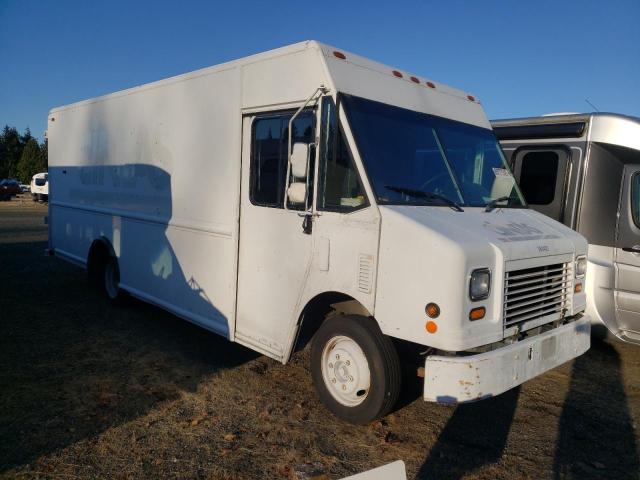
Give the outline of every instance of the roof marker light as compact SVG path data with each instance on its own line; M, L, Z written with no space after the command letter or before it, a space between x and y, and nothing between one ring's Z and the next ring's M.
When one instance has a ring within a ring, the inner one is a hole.
M471 95L467 95L467 99L473 102L477 101L476 100L475 97Z
M394 76L395 76L399 78L403 78L403 74L400 72L396 70L393 70L392 72Z
M411 76L410 79L415 83L420 83L420 81L417 77L413 76Z
M333 55L337 58L344 60L346 60L346 55L345 55L341 52L337 51L333 51Z
M429 87L433 89L437 88L436 87L436 86L433 82L429 81L428 82L427 80L426 85Z

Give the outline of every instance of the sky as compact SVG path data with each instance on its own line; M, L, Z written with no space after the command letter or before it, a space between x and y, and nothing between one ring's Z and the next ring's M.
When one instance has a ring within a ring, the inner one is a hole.
M640 116L640 0L430 1L337 1L307 2L278 0L258 1L196 1L0 0L0 126L8 124L22 130L28 126L40 140L46 127L47 112L52 108L224 62L303 40L314 39L424 77L468 91L480 99L489 118L532 116L555 112L582 112L595 110L584 100L589 100L598 110Z

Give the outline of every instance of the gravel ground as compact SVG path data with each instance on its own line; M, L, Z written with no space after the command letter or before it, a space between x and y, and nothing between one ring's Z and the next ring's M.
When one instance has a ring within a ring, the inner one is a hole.
M121 307L113 307L87 285L84 271L58 259L43 256L48 232L43 222L46 206L16 199L0 203L0 477L11 478L290 478L295 467L308 462L319 462L332 480L401 459L406 463L408 478L440 479L551 478L640 478L637 422L640 415L640 348L613 341L595 341L589 353L494 399L456 408L423 402L419 397L419 384L409 385L396 411L370 426L352 426L336 419L321 406L311 384L306 351L296 354L291 364L283 365L180 320L166 312L134 300Z

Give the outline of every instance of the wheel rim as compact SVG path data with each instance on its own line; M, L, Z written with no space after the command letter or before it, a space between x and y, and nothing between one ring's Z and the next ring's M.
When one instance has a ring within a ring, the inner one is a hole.
M104 281L105 289L109 298L114 299L117 297L119 288L118 286L119 282L113 259L105 264L104 275Z
M371 382L371 375L367 359L359 345L349 337L343 336L333 337L326 343L322 353L321 364L322 376L327 389L336 400L343 405L352 407L361 404L367 398Z

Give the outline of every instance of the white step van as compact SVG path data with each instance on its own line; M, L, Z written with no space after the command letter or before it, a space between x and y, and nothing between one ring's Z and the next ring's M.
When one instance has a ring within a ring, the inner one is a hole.
M585 352L590 346L590 320L585 317L584 272L587 243L577 232L526 207L481 106L472 95L316 42L309 41L52 110L48 119L50 194L50 252L87 268L89 275L115 301L125 293L160 306L187 320L284 363L311 337L311 372L321 400L335 413L350 422L365 423L388 412L399 395L402 365L398 351L409 345L419 348L425 400L453 403L473 401L497 395Z
M589 113L585 114L563 114L526 118L498 120L491 122L530 207L574 229L586 237L589 243L589 256L585 286L587 297L587 315L600 325L604 324L612 334L627 342L640 344L640 118L607 113Z

